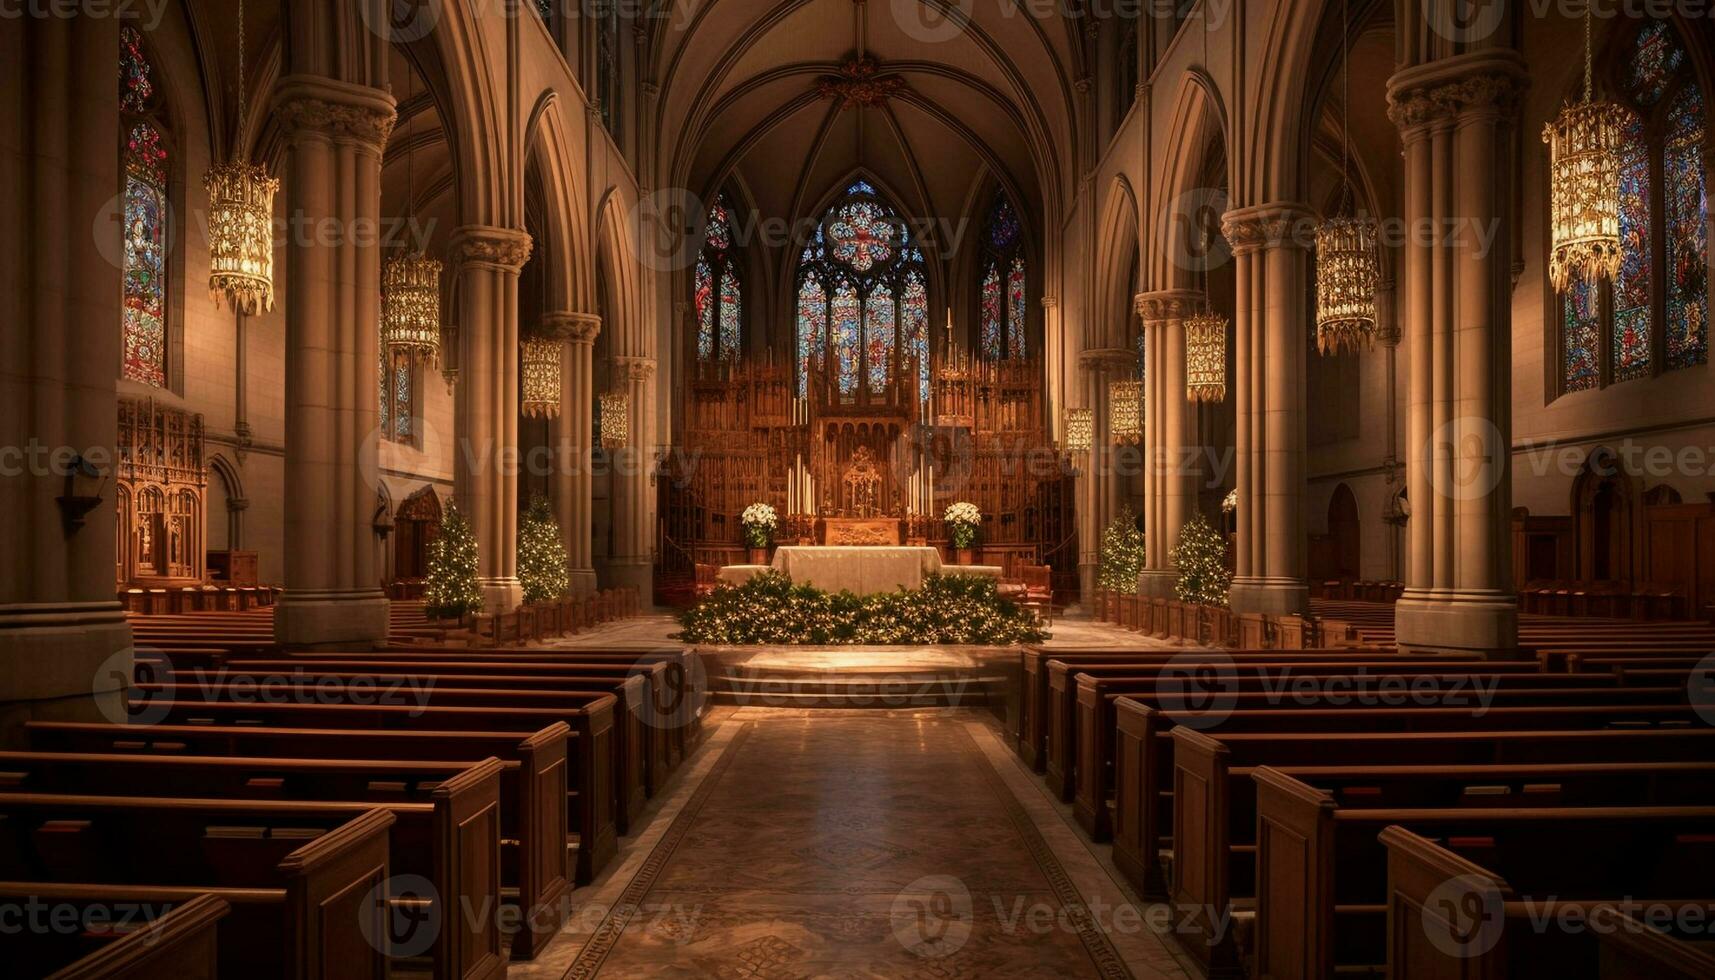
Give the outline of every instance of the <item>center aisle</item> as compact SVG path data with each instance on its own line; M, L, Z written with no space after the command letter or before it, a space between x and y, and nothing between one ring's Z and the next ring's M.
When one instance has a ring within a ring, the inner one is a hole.
M705 776L680 807L659 814L665 832L644 834L636 843L647 852L625 866L606 890L586 940L561 977L1150 977L1178 974L1170 961L1131 971L1105 932L1093 924L1074 881L1091 867L1069 874L1028 811L977 740L984 735L964 712L741 711L726 720ZM1129 935L1121 941L1157 947L1152 936ZM1089 905L1106 927L1113 912Z

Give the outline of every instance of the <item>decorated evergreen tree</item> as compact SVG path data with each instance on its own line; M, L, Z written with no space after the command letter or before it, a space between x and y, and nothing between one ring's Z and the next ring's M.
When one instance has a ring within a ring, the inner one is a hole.
M439 619L454 619L482 611L484 600L478 577L478 548L473 531L455 505L449 505L439 535L432 545L428 572L424 587L425 612L429 617Z
M562 541L560 531L546 496L538 493L532 495L528 508L520 524L517 552L518 571L525 603L533 603L558 600L570 589L569 560Z
M1172 549L1171 556L1179 574L1175 587L1175 597L1182 602L1224 607L1228 604L1228 593L1232 576L1226 565L1226 545L1220 534L1201 513L1196 513L1183 527L1176 547Z
M1099 558L1099 587L1110 592L1135 593L1138 587L1138 578L1144 564L1144 536L1137 526L1136 516L1126 507L1104 529Z

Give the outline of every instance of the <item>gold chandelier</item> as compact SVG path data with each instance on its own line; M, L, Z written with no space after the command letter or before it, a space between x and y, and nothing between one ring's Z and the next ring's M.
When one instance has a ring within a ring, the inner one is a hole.
M1377 323L1375 295L1378 274L1376 247L1376 221L1367 215L1341 215L1323 221L1316 234L1317 348L1323 355L1373 349Z
M559 417L562 386L561 365L561 343L556 340L532 336L521 343L522 358L521 401L522 412L526 417L552 419Z
M1087 452L1093 447L1093 412L1086 408L1070 408L1065 411L1064 419L1065 425L1065 444L1068 451L1075 452Z
M1350 149L1349 130L1349 25L1343 3L1341 53L1342 100L1341 104L1342 198L1334 216L1323 221L1316 234L1316 338L1318 351L1324 355L1373 348L1376 329L1375 289L1379 278L1376 248L1376 224L1373 218L1355 213L1353 192L1349 174Z
M1548 273L1555 290L1563 293L1577 279L1593 283L1616 276L1622 263L1618 197L1620 178L1619 150L1630 112L1614 102L1593 100L1590 12L1585 10L1585 70L1583 100L1576 104L1568 103L1544 130L1542 139L1550 148L1550 223L1552 239Z
M600 418L600 435L602 446L611 449L623 447L629 440L629 397L627 392L608 392L599 398Z
M1109 382L1110 434L1118 444L1139 444L1143 438L1144 412L1143 404L1144 384L1141 380L1129 379Z
M202 179L209 197L208 238L210 257L209 290L217 308L224 296L235 312L253 316L273 308L273 200L280 181L269 176L264 166L236 159L211 168ZM245 127L246 95L244 77L244 7L242 1L238 4L238 135L241 142L247 138Z
M1215 402L1224 400L1226 393L1226 340L1228 321L1210 308L1184 319L1186 358L1186 393L1188 401Z
M439 360L441 341L440 291L441 263L417 251L388 259L383 271L382 343L387 351L435 366Z

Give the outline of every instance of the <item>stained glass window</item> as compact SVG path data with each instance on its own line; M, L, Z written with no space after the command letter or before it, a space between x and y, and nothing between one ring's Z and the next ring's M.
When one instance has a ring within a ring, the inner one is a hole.
M380 430L386 438L393 441L408 442L415 437L415 411L414 396L417 379L412 361L408 358L395 358L385 350L380 353L378 384L380 416Z
M918 268L908 272L905 277L905 287L901 295L900 305L903 328L910 347L910 355L917 360L919 398L927 398L929 390L929 312L927 288L922 270Z
M694 272L693 285L693 304L697 325L697 355L700 360L734 360L742 350L743 318L742 282L737 267L737 253L730 205L723 194L710 209L706 219L704 241Z
M140 32L130 26L122 28L119 87L124 142L122 243L123 249L122 378L159 387L167 386L167 302L170 157L160 120L157 88Z
M1577 281L1559 301L1562 392L1580 391L1704 363L1708 353L1708 217L1702 142L1707 120L1703 96L1677 30L1667 21L1648 21L1633 33L1614 68L1614 89L1623 95L1636 115L1626 134L1619 191L1622 267L1613 282L1597 285Z
M984 255L979 293L979 348L985 359L1024 358L1028 350L1028 275L1022 248L1022 228L1016 211L1005 194L999 194L991 209L984 226Z
M832 389L844 400L887 396L909 359L916 359L918 396L927 398L929 338L927 280L923 256L898 211L882 198L869 182L855 179L823 214L800 257L797 299L798 393L808 395L810 377L826 367Z

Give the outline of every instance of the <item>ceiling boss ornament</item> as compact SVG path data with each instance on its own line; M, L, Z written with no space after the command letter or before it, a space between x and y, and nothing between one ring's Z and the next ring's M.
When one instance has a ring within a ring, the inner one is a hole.
M265 167L237 157L229 162L211 168L202 179L209 198L208 229L210 264L209 290L217 307L224 295L235 312L253 316L273 308L273 199L280 181L269 176ZM246 138L246 96L244 74L244 4L238 4L238 96L237 129L241 143Z
M1543 132L1543 140L1550 148L1550 223L1552 239L1548 272L1555 290L1563 293L1579 278L1594 283L1618 275L1622 261L1619 214L1620 161L1618 152L1631 113L1620 104L1593 99L1590 11L1586 8L1584 30L1585 50L1583 99L1577 103L1567 103Z
M902 76L884 72L878 60L872 57L859 57L846 62L835 75L826 75L818 80L816 90L820 98L839 102L841 109L853 106L868 108L880 106L890 99L905 93L910 88Z

